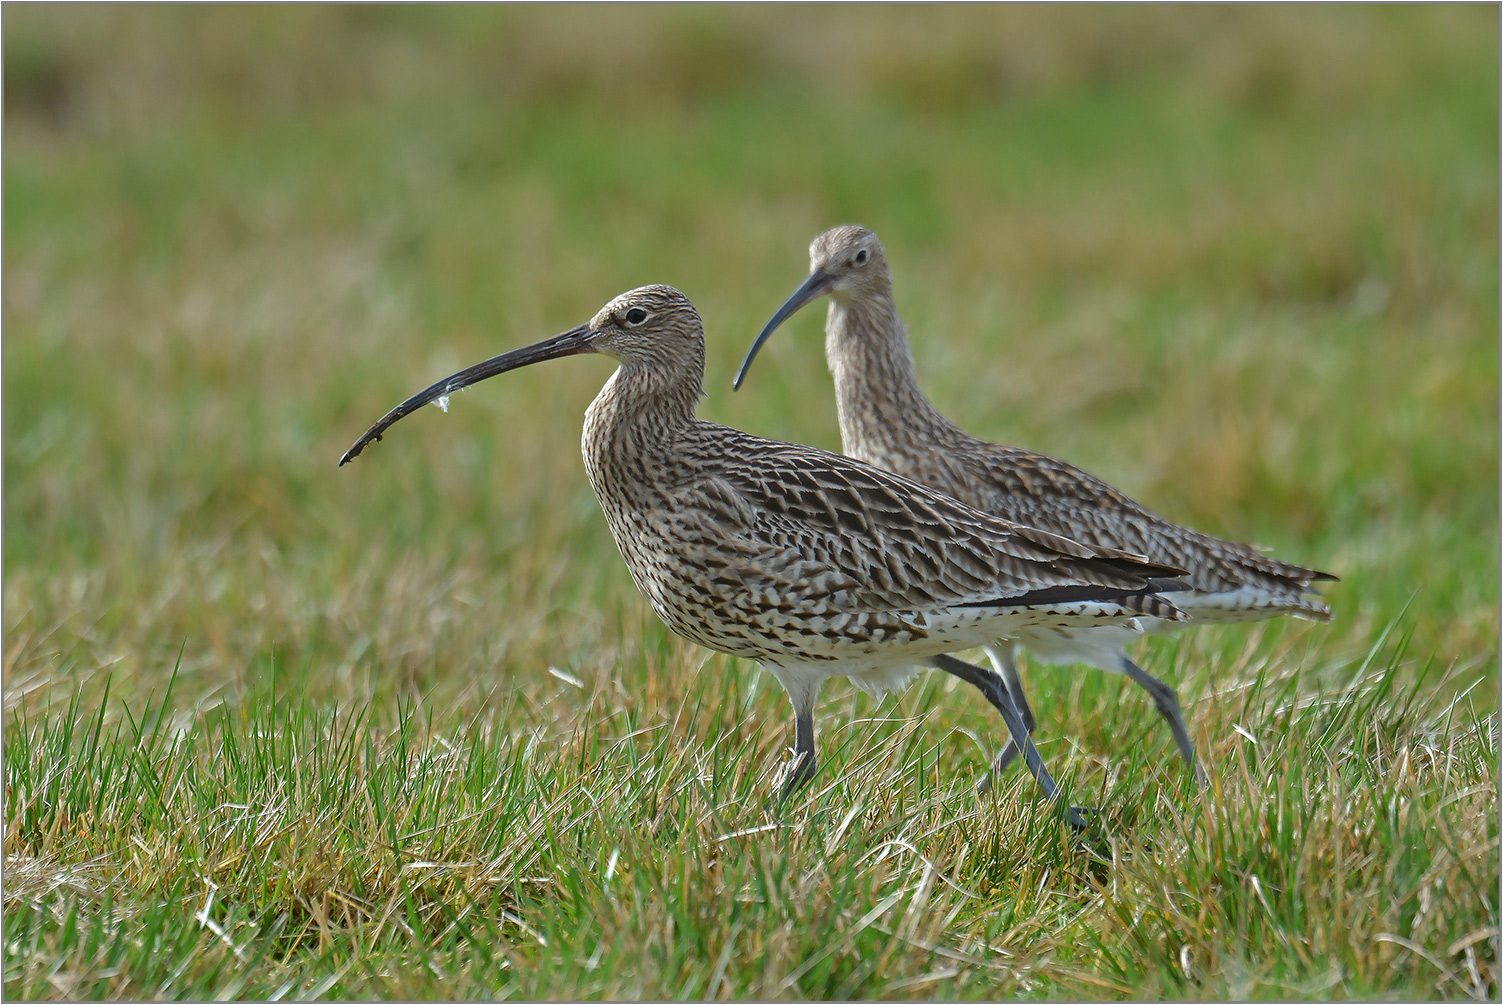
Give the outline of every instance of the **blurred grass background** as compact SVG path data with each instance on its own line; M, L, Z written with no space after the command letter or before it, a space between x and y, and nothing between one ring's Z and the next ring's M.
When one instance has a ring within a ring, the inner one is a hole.
M1335 625L1232 628L1149 644L1150 669L1171 676L1209 744L1236 740L1209 697L1245 685L1270 658L1308 664L1310 694L1378 648L1390 628L1410 641L1390 662L1403 681L1470 692L1496 735L1499 575L1498 13L1496 7L133 7L4 8L4 697L13 730L59 721L69 700L138 714L174 673L179 727L287 694L406 729L417 706L438 734L463 721L555 746L584 723L618 734L731 677L747 714L689 728L685 742L756 728L759 765L778 759L786 700L756 669L673 641L633 590L584 479L577 446L582 411L609 372L604 362L570 361L497 382L409 420L350 468L335 469L339 453L392 403L461 365L580 323L617 292L652 281L679 286L705 316L709 361L702 415L762 434L838 448L817 312L798 318L738 395L728 385L751 336L805 273L807 241L833 223L862 222L883 236L926 391L971 433L1066 457L1173 519L1338 573ZM1173 756L1151 706L1103 675L1036 674L1043 734L1073 738L1044 752L1085 777L1120 759L1123 729ZM965 695L928 687L899 701L912 715L937 703L946 722L991 730ZM109 857L85 840L68 852L21 834L7 773L7 855ZM832 684L823 703L824 735L870 705ZM949 734L936 754L952 773L979 765L975 745ZM682 986L606 984L617 993L675 995Z

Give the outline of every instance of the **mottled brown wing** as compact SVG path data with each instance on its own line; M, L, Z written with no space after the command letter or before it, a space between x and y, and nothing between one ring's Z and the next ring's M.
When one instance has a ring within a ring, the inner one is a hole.
M745 583L765 583L767 589L818 593L843 610L917 610L1022 600L1041 592L1076 587L1071 599L1093 599L1083 588L1098 588L1102 600L1149 588L1151 578L1175 576L1177 569L1151 564L1110 549L1091 548L1057 536L990 517L902 477L827 451L766 440L717 426L717 447L692 463L696 484L684 487L678 502L682 520L692 511L703 511L703 528L683 528L691 534L722 534L732 546L710 561L734 561L743 567L734 572ZM726 439L733 439L734 464L715 461L723 457Z
M1123 549L1190 570L1186 578L1195 588L1209 592L1252 586L1275 592L1308 590L1313 582L1335 580L1332 575L1274 559L1249 546L1217 538L1168 522L1100 479L1064 461L1019 448L985 444L975 456L983 470L970 477L963 496L969 503L1005 519L1027 523L1095 545Z

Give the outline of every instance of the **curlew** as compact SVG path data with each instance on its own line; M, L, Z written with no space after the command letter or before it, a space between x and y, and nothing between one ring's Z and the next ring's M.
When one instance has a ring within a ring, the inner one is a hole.
M850 225L833 228L811 242L811 273L760 331L733 383L739 388L755 356L774 330L801 307L822 295L831 297L826 324L826 358L834 380L843 449L851 456L906 476L997 517L1056 533L1094 547L1121 549L1185 571L1189 590L1167 594L1192 624L1252 621L1285 614L1325 621L1332 615L1311 584L1336 576L1268 558L1250 546L1226 541L1164 520L1103 481L1064 461L1017 447L997 445L970 436L940 413L919 390L906 330L894 307L890 273L881 243L871 230ZM1165 623L1145 617L1137 627L1128 623L1096 627L1029 625L985 648L1031 733L1034 721L1017 673L1017 648L1026 648L1046 663L1086 663L1106 671L1123 673L1147 691L1170 728L1183 759L1201 785L1205 783L1174 689L1133 663L1124 649L1140 628L1165 628ZM983 787L1017 755L1016 745L1007 744L982 782Z
M667 286L648 286L623 294L606 305L589 323L469 367L403 401L372 426L340 459L344 465L404 415L478 381L548 359L601 352L619 365L586 412L582 439L586 471L632 579L661 619L678 635L717 651L755 660L781 682L794 706L795 745L781 792L785 796L813 777L816 767L812 706L823 679L843 675L873 695L904 686L921 668L935 667L976 685L1003 716L1013 742L1051 800L1058 791L996 675L947 655L1024 629L1124 622L1145 615L1172 620L1182 616L1159 592L1182 587L1177 569L1000 520L885 470L830 452L761 438L695 417L696 403L703 394L704 343L700 318L685 295Z

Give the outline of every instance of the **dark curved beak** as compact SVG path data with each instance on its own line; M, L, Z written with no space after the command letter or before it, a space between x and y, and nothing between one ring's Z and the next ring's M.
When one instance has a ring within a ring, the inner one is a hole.
M531 345L501 354L471 366L426 388L396 406L373 425L344 453L339 462L340 467L357 457L368 443L381 439L383 433L398 420L427 404L487 378L536 363L565 356L594 352L592 330L586 324Z
M823 269L815 269L798 289L791 295L766 324L754 342L744 360L733 382L733 390L739 390L752 362L768 338L785 320L810 301L831 291L832 285L829 277Z

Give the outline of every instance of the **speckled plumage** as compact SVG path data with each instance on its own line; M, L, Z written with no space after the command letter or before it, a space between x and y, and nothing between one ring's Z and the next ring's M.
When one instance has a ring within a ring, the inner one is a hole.
M1064 461L1021 448L988 443L967 434L937 410L918 387L906 329L896 313L884 251L875 234L864 228L844 225L823 233L811 245L811 275L763 330L744 363L737 385L768 334L803 304L823 294L831 297L826 327L826 355L834 380L844 451L849 455L904 475L1003 519L1053 532L1092 546L1122 549L1183 570L1190 589L1170 594L1193 624L1254 620L1285 614L1327 621L1331 610L1312 590L1313 582L1335 577L1273 559L1248 546L1227 541L1165 521L1100 479ZM1119 628L1083 631L1025 626L1014 634L1015 641L1050 661L1084 661L1113 672L1127 672L1151 690L1121 650L1132 634ZM1171 691L1155 691L1155 700L1171 723L1187 762L1195 762L1177 710ZM1011 644L999 644L990 650L1000 674L1016 683ZM1020 686L1014 698L1026 709Z
M587 474L633 580L668 626L683 637L719 651L758 660L782 681L795 705L799 753L788 786L806 781L814 766L811 715L814 693L823 678L842 674L874 693L900 686L922 666L938 666L969 680L966 664L938 658L952 650L974 647L1027 625L1131 624L1137 616L1182 617L1157 591L1177 587L1177 569L996 519L888 471L827 451L768 440L696 418L695 405L703 393L704 345L700 319L687 298L668 286L648 286L617 297L586 326L476 365L409 398L372 427L343 458L347 462L395 421L423 404L486 377L555 356L602 351L621 364L585 413L583 449ZM985 682L974 681L1008 719L1007 703Z

